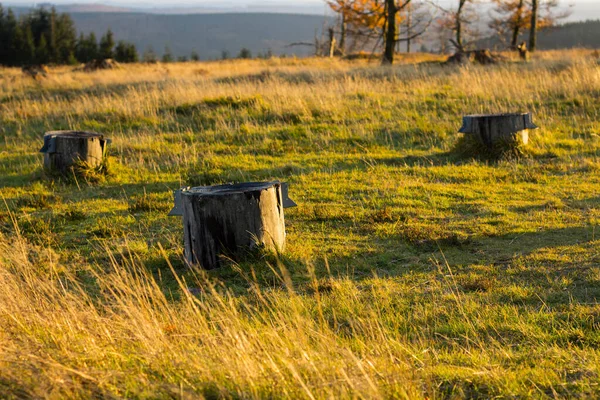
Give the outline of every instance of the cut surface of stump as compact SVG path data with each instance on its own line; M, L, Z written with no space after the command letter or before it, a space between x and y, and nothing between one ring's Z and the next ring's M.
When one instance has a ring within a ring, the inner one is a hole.
M475 135L481 143L490 148L502 141L517 139L521 140L523 144L527 144L529 137L528 133L529 129L536 129L538 128L532 121L531 113L508 113L504 114L490 114L470 115L463 117L463 125L458 132L462 133Z
M223 255L234 259L238 259L253 249L261 248L282 253L285 247L285 228L282 191L282 185L279 181L265 183L248 183L191 188L181 192L181 201L183 212L185 255L187 261L192 265L198 265L206 269L214 269L221 265L220 259Z
M48 172L66 173L73 167L80 163L84 164L88 167L93 168L102 164L107 146L108 140L101 134L91 132L71 131L55 131L44 134L44 146L41 150L44 155L44 167Z

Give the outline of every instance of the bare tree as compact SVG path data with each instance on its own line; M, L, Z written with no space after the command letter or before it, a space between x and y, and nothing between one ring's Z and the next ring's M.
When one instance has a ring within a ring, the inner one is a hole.
M493 0L496 6L492 13L489 26L497 32L502 42L507 35L510 35L510 47L516 49L520 33L529 26L528 10L526 7L525 0Z
M463 48L463 18L465 6L470 0L459 0L459 4L457 10L455 14L455 29L454 27L455 35L455 40L458 47L461 51Z
M472 6L477 0L459 0L456 9L446 9L437 5L435 6L439 9L446 15L440 22L438 29L440 32L446 29L452 31L454 38L449 41L457 48L458 52L463 52L466 46L465 41L468 35L470 38L476 34L476 30L470 28L473 22L477 21L478 15Z

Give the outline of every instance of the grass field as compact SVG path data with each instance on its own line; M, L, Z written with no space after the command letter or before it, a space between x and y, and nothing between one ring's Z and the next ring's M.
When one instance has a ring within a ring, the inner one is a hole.
M443 67L434 63L412 64L413 58L388 69L361 61L282 59L193 64L136 65L117 70L86 73L55 67L45 79L34 81L15 69L0 70L0 398L428 398L587 398L600 396L600 229L600 64L588 51L541 52L529 63L512 62L495 66ZM286 210L287 252L280 257L264 253L210 272L187 269L182 259L182 220L166 216L172 205L172 191L182 186L271 179L287 181L298 208ZM462 114L531 110L538 126L525 157L489 162L457 150ZM42 133L59 129L94 130L112 137L108 175L93 174L53 180L42 173Z

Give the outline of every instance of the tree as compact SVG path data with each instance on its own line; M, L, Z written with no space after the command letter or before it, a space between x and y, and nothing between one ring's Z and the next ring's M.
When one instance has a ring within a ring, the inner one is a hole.
M417 37L424 33L432 21L432 18L425 18L417 23L412 23L411 32L403 35L399 28L406 16L401 12L411 4L417 2L412 0L327 0L331 9L341 15L342 30L343 34L340 40L343 44L342 52L346 50L346 35L350 33L355 36L366 38L365 43L375 40L377 44L383 43L383 51L382 64L393 64L396 45L400 42L408 41Z
M531 9L530 27L529 44L529 51L534 52L536 48L537 36L538 12L539 5L538 0L532 0Z
M7 59L9 44L10 35L7 28L6 23L6 19L2 5L0 3L0 64L4 64Z
M142 61L146 63L156 63L157 61L157 56L152 47L149 47L144 53L142 57Z
M100 54L95 34L91 33L87 37L82 34L77 37L73 21L68 14L58 14L54 8L48 9L42 6L22 15L18 19L10 8L6 13L0 4L0 65L19 66L50 63L59 64L74 64L78 62L87 62L101 57L113 57L114 38L110 30L102 39L102 54ZM137 54L133 45L127 45L126 49L127 59L137 59Z
M49 61L55 64L61 63L60 56L58 48L57 31L57 16L56 9L52 6L49 16L49 29L47 33L49 59Z
M396 37L397 33L396 28L396 20L399 9L396 4L396 0L385 0L386 8L386 19L385 38L384 53L382 63L385 64L393 64L394 57L396 44Z
M492 13L491 18L490 27L496 30L502 40L509 36L510 42L510 47L516 49L521 34L527 30L530 30L530 37L535 43L535 34L531 35L532 22L535 20L535 32L542 29L555 25L558 20L565 18L570 14L568 9L561 12L560 8L559 0L534 0L530 1L522 0L493 0L495 7ZM535 9L535 18L534 15L534 7Z
M34 38L31 28L27 26L23 35L23 43L21 47L21 56L17 58L19 59L21 65L25 65L34 63L35 58L36 54L36 50ZM19 33L17 32L14 38L14 42L17 43L19 42Z
M114 58L114 53L113 49L115 45L114 36L110 28L102 38L101 37L99 48L99 58L104 59L110 59Z
M472 6L477 0L458 0L457 7L454 9L445 9L438 6L438 7L445 15L445 17L441 19L438 28L441 37L445 40L444 30L450 31L455 38L449 40L456 48L458 52L462 52L467 46L466 40L471 39L478 34L476 28L472 28L473 22L477 20L478 14Z
M510 33L510 47L514 49L517 47L519 35L522 30L526 29L529 23L526 13L525 0L493 0L496 6L494 11L497 15L493 15L489 25L491 28L497 31L501 39Z
M72 64L75 58L76 44L76 31L72 18L67 14L56 15L54 12L52 34L53 45L52 50L53 58L54 58L53 62L60 64L66 63L68 64Z
M246 48L242 48L238 54L237 58L240 59L250 59L252 58L252 54L250 50Z
M454 40L451 41L457 49L458 51L462 52L465 47L465 39L469 34L473 35L475 32L467 28L477 17L476 12L469 6L473 4L475 0L458 0L458 5L456 9L452 10L446 10L446 25L454 34Z
M100 56L98 43L95 35L92 31L86 38L82 33L77 41L75 54L78 61L85 63L98 59Z
M191 56L190 54L190 59L195 62L199 61L200 59L200 58L197 52L196 51L192 51Z
M168 63L173 62L174 58L169 47L165 47L165 50L162 57L162 62L164 63Z
M48 63L50 59L50 55L48 47L47 40L45 35L41 35L40 41L36 49L35 54L35 62L38 64L44 64Z
M0 34L4 36L1 44L0 42L0 64L14 66L33 62L33 58L34 54L27 54L24 52L25 46L25 37L21 28L12 10L10 8L5 16L2 16Z
M455 37L456 43L460 51L463 49L463 19L465 7L470 0L459 0L459 5L456 12L454 20L455 24L455 28L454 29L455 33Z
M115 51L115 60L122 63L133 63L138 61L138 54L134 44L125 42L121 40L117 44Z
M43 6L36 9L21 19L20 24L23 31L29 26L31 30L36 48L36 63L49 63L60 64L68 61L70 53L74 52L75 42L75 32L70 17L66 16L61 19L53 6L49 11ZM61 52L61 46L64 48Z

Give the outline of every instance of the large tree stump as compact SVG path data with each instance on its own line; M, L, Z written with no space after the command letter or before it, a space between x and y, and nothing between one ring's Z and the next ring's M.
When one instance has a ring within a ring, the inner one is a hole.
M44 134L44 146L41 150L44 155L44 168L50 172L64 174L70 171L70 169L78 164L82 164L92 168L99 166L103 161L107 145L109 140L105 139L103 135L91 132L67 131L55 131Z
M212 269L220 266L220 256L224 255L236 259L251 250L260 247L279 252L283 251L285 246L285 228L282 184L277 181L267 183L249 183L191 188L181 192L181 203L184 227L185 257L190 264L199 265L206 269Z
M509 113L505 114L471 115L463 117L463 125L459 131L460 133L471 134L476 136L482 144L489 148L492 148L501 142L514 139L520 139L524 145L528 143L528 130L538 128L532 121L531 113Z

